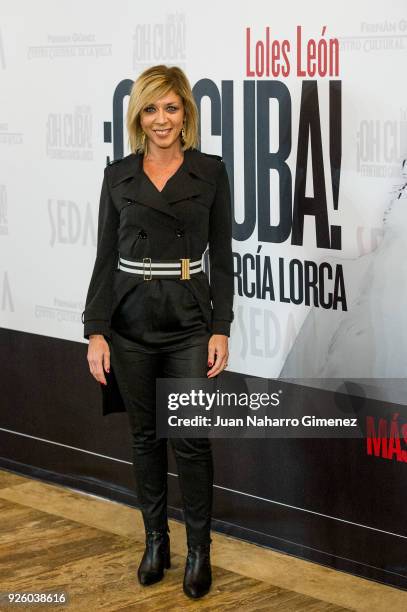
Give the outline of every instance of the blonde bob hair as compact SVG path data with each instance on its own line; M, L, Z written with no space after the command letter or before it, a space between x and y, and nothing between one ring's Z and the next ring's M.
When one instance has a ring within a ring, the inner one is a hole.
M182 149L195 148L199 146L198 125L198 111L188 79L182 69L176 66L171 67L163 65L157 65L147 69L135 80L131 89L126 119L126 124L128 135L128 143L131 152L147 152L147 140L140 124L140 114L143 109L172 90L181 97L184 107L184 138L181 137Z

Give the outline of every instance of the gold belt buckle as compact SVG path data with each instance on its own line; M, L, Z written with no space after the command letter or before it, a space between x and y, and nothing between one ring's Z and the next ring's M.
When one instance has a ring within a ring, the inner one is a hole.
M181 263L181 279L184 280L190 279L190 258L182 258L180 259Z
M143 260L143 279L146 280L150 280L152 279L151 262L151 258L149 257L144 257ZM147 260L150 265L150 268L149 272L150 276L148 277L146 277L145 266Z

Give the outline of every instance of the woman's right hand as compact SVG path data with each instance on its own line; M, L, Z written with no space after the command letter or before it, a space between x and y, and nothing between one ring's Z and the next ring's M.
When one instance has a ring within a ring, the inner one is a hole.
M110 372L110 351L109 346L103 335L99 334L93 334L89 336L89 342L87 358L89 364L90 372L98 382L107 385L104 371Z

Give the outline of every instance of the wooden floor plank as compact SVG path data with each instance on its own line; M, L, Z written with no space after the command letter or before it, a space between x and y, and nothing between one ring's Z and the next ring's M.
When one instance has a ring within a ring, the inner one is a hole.
M324 612L343 612L347 610L378 612L389 609L398 612L407 610L407 593L289 556L228 537L213 533L213 586L209 595L198 601L187 598L182 591L186 549L184 524L171 520L172 566L159 584L146 587L140 586L135 575L144 549L144 535L141 515L138 510L61 487L0 471L0 589L40 591L65 590L69 593L72 609L90 612L94 610L206 610L243 610L247 612L258 610ZM62 610L61 605L46 609Z
M67 592L71 606L76 610L106 609L111 610L133 609L137 606L153 610L187 610L196 608L196 601L189 601L182 592L182 583L184 568L184 559L178 555L172 555L172 568L166 572L165 580L151 587L143 587L138 584L136 577L137 568L144 549L143 544L131 538L109 533L46 513L2 500L0 510L1 537L0 542L0 582L3 590L40 592L49 591ZM209 600L202 609L232 609L238 605L247 610L270 606L285 611L306 609L312 612L340 612L341 608L249 578L244 577L213 566L214 587ZM58 605L48 609L61 609Z
M0 469L0 489L12 486L16 486L20 484L26 484L28 479L25 476L21 476L11 472Z

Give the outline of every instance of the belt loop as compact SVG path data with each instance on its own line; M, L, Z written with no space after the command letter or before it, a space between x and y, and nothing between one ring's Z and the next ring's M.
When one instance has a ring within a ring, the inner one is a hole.
M182 258L180 259L181 263L181 279L184 280L190 279L190 258Z
M151 259L150 257L144 257L143 260L143 279L146 280L151 280L152 278ZM147 260L150 265L150 268L149 272L150 276L148 277L146 277L145 272L145 264Z

